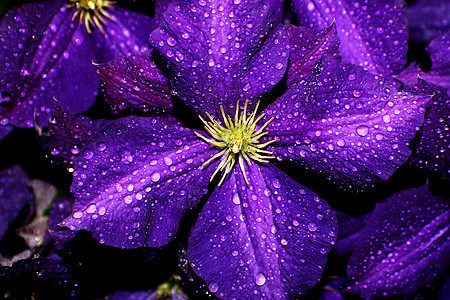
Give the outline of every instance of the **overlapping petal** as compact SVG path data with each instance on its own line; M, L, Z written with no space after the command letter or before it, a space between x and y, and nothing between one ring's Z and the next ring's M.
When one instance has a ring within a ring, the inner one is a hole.
M68 168L72 168L74 160L81 154L81 151L94 134L111 122L110 120L105 120L101 119L97 120L93 120L83 115L73 115L71 114L60 106L59 102L56 102L54 111L52 113L52 119L49 126L50 132L39 136L39 139L42 145L48 150L50 159L55 163L62 163Z
M34 200L34 196L27 184L29 179L26 173L18 166L13 166L10 168L0 171L0 241L8 228L9 223L13 221L20 213L27 203Z
M185 212L196 205L206 190L210 177L215 169L215 163L209 165L205 168L201 168L202 164L214 154L208 144L198 139L192 131L178 125L173 121L165 117L147 118L130 117L116 121L98 133L87 146L75 165L74 180L71 188L76 198L73 214L61 224L73 230L85 229L93 232L94 237L101 242L118 247L133 248L143 246L158 247L168 243L172 239Z
M274 117L275 119L267 128L270 137L276 137L281 141L271 145L275 155L283 159L297 162L323 173L333 180L350 185L363 187L373 183L376 178L387 179L407 159L411 152L407 145L423 122L423 117L425 110L422 106L429 100L429 96L416 96L403 92L397 92L394 87L387 85L382 77L370 73L357 66L349 64L342 64L334 60L325 60L314 76L291 87L283 96L266 109L266 118Z
M188 256L194 271L207 282L210 291L224 299L292 299L309 291L319 280L326 260L326 256L336 238L336 218L327 204L311 191L301 186L271 164L262 166L254 164L246 170L251 185L247 185L241 171L237 167L222 186L216 189L206 203L189 238Z
M448 129L450 126L450 98L444 89L437 87L422 80L412 89L416 93L423 93L433 95L429 103L425 116L425 121L418 133L412 144L413 152L407 163L413 167L418 167L430 171L432 175L436 175L441 179L450 180L450 154L449 150L450 132Z
M113 110L128 109L135 109L143 111L147 111L152 108L167 108L172 106L168 80L161 71L151 59L151 51L146 51L136 55L122 56L104 64L96 64L97 73L101 82L102 89L106 97L107 102L111 105Z
M122 7L114 6L114 8L107 11L114 19L114 21L108 20L104 26L104 35L98 30L93 31L92 38L96 41L95 56L95 62L100 63L104 63L121 56L127 56L140 53L149 50L150 46L148 42L148 37L154 28L152 18L145 15L121 8Z
M324 55L334 58L340 57L339 50L339 39L337 35L335 23L333 23L330 27L322 30L314 29L309 29L305 27L285 26L291 43L289 62L287 71L286 82L287 86L300 81L300 79L306 77L314 70L316 63L320 62Z
M441 197L434 196L426 185L420 188L406 190L389 197L385 203L378 205L368 220L349 263L348 270L348 275L351 281L347 291L357 293L366 298L378 296L389 297L406 297L422 287L426 286L445 273L449 265L448 256L450 255L449 222L450 213L448 199Z
M340 1L328 0L293 0L292 5L297 14L299 25L307 27L327 28L335 20L340 41L340 51L344 61L359 65L373 73L385 75L397 74L403 69L406 62L406 58L408 31L406 13L406 4L404 0L384 0L368 3L362 0L344 0Z
M203 0L190 2L175 0L166 11L158 29L153 32L150 37L151 44L168 60L173 76L171 80L179 96L199 113L206 111L213 115L220 116L219 104L223 104L226 113L234 113L237 100L243 102L248 98L250 110L256 105L256 101L262 94L271 90L282 77L285 71L289 53L287 48L288 39L281 24L266 2L245 0L220 2Z

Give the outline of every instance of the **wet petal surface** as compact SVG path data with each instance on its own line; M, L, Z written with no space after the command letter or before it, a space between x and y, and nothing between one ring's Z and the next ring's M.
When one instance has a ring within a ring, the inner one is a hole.
M291 48L287 73L287 85L298 82L303 78L309 75L314 69L316 64L321 61L323 54L335 58L340 57L339 50L339 39L337 35L335 23L333 25L326 29L320 30L314 29L310 29L303 27L285 26L290 40Z
M385 0L368 3L363 0L343 0L339 1L329 0L293 0L292 5L297 14L299 25L308 27L328 28L335 20L340 41L340 50L343 60L363 67L373 73L385 75L397 74L403 69L406 62L406 56L408 32L406 14L406 3L402 0Z
M190 236L188 250L189 261L195 272L206 281L211 292L224 299L291 299L306 292L317 283L320 278L327 254L336 238L336 219L327 204L311 191L301 186L272 165L262 166L254 164L246 170L251 185L247 185L241 171L237 167L221 187L215 190L205 205Z
M449 264L447 259L450 254L449 225L450 212L448 199L432 195L427 186L421 188L405 190L388 198L385 203L379 204L369 218L358 242L355 250L349 262L348 273L351 282L347 291L359 294L366 298L377 296L408 296L416 290L431 283L437 278L444 273Z
M414 87L413 91L418 94L423 93L428 94L433 96L429 103L425 116L425 121L411 145L413 152L407 163L413 167L418 167L430 171L432 175L436 175L442 179L450 181L450 153L449 149L450 145L450 99L445 90L427 83L419 79L419 83Z
M153 20L148 16L115 6L113 10L107 10L115 19L115 21L108 20L104 27L105 34L102 34L99 30L95 30L92 34L92 37L95 41L95 62L100 63L104 63L121 56L127 56L150 50L150 46L148 42L148 37L154 28Z
M211 164L204 169L200 168L203 162L213 155L208 144L197 138L192 131L177 125L166 117L148 118L129 117L116 121L97 134L86 147L75 165L74 180L71 188L76 198L73 214L61 224L72 230L86 229L92 231L94 237L102 243L124 248L134 248L143 246L158 247L168 243L176 233L183 214L190 208L196 205L205 192L215 165Z
M129 109L134 110L136 109L144 112L154 108L167 108L172 105L168 81L159 69L151 59L151 52L147 51L142 53L125 57L123 56L104 64L95 65L106 100L113 110Z
M52 114L52 118L49 126L50 130L49 134L40 135L39 139L42 144L50 154L49 157L54 163L62 163L68 168L73 168L73 163L75 159L81 155L82 150L94 134L111 122L108 120L94 120L82 115L73 115L63 109L57 102L55 108Z
M234 114L237 99L244 103L249 98L249 108L252 109L256 104L255 100L275 86L284 74L289 54L287 48L288 40L280 23L269 6L261 1L240 0L232 2L207 1L189 2L177 1L172 2L165 14L159 28L152 33L150 39L151 44L168 60L173 76L171 80L178 95L200 114L206 111L213 115L220 116L219 104L223 104L226 113Z
M266 118L274 117L275 119L267 128L270 137L281 139L270 146L278 157L302 164L325 174L332 180L346 184L363 187L372 184L376 178L387 179L407 159L411 152L407 145L423 122L425 109L421 107L429 100L429 96L416 96L403 92L397 92L394 87L387 85L381 77L371 74L357 66L339 63L333 60L327 60L323 64L314 76L291 87L283 96L266 109Z

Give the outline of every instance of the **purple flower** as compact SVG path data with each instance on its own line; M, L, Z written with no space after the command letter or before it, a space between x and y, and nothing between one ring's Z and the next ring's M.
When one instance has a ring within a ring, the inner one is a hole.
M187 128L172 117L162 115L151 117L127 117L106 125L87 144L83 155L76 161L72 191L76 198L73 214L61 224L73 230L87 229L102 243L124 248L159 247L169 243L177 231L183 216L191 209L202 203L202 209L189 237L188 257L193 270L206 281L211 292L224 299L260 297L275 299L293 298L308 292L319 280L329 251L336 238L336 219L328 205L313 192L287 176L275 164L277 160L291 161L318 171L334 181L358 187L366 187L381 179L387 179L411 154L407 144L423 121L423 105L430 98L397 91L378 75L372 75L358 66L342 63L334 59L324 59L313 69L307 64L298 80L293 79L284 95L259 111L259 99L273 89L285 74L291 49L290 40L298 31L292 30L289 35L267 4L259 1L238 1L222 3L211 1L188 2L175 0L169 6L156 30L150 35L150 42L169 63L169 79L178 96L202 118L207 131ZM325 40L332 35L333 28L320 32L320 40ZM309 45L309 58L317 48ZM306 54L296 56L300 62Z
M95 100L99 85L92 62L105 62L121 55L136 54L149 48L147 40L152 28L151 18L115 6L112 1L91 2L75 0L67 1L63 0L31 3L12 9L0 22L0 64L3 70L0 79L1 102L0 111L0 137L6 135L14 126L21 127L45 126L54 107L54 97L58 100L65 109L74 114L87 110Z

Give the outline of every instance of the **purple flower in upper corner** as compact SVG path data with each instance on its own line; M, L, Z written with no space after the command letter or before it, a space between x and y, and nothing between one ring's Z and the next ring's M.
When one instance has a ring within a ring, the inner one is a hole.
M73 214L61 224L73 230L87 229L102 243L124 248L161 247L172 240L185 213L199 204L202 198L206 201L189 237L188 257L194 271L206 281L211 292L224 299L265 297L269 299L284 299L306 294L319 280L329 251L336 238L336 220L328 205L313 192L292 179L275 166L277 160L292 161L316 170L337 182L360 187L371 185L377 180L386 179L406 160L410 153L407 144L423 121L423 105L430 98L397 91L379 76L371 74L357 66L342 63L334 59L325 59L313 70L305 58L314 56L322 48L309 45L302 55L292 55L297 62L297 71L306 73L293 81L283 95L266 107L258 104L261 97L274 89L286 72L291 49L290 40L299 31L291 30L289 34L268 6L263 1L209 1L190 2L175 0L169 5L158 28L150 35L151 44L168 60L170 81L178 96L202 118L206 130L185 128L175 118L164 116L123 118L109 124L94 135L84 150L91 153L76 160L72 190L76 198ZM317 32L320 37L308 39L314 43L332 40L332 29ZM212 189L207 200L208 186Z
M152 29L152 21L150 17L129 11L114 5L112 1L58 0L31 3L11 9L0 21L0 63L2 70L0 77L0 137L6 135L14 126L21 127L45 126L54 107L54 98L58 99L62 106L73 114L85 111L93 104L100 85L91 62L105 62L122 55L136 54L148 49L148 36Z
M425 184L423 187L404 190L390 197L383 204L378 204L373 212L368 218L365 226L360 235L348 266L348 282L346 292L359 294L366 299L378 297L411 297L415 293L429 286L435 281L445 276L449 265L450 246L449 223L450 212L449 205L449 199L433 195Z

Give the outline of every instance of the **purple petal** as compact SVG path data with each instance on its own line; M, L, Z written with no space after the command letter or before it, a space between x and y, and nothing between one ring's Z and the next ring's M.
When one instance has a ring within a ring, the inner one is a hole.
M152 108L167 108L172 106L168 80L164 76L161 71L154 63L151 59L151 52L147 51L142 53L125 57L120 57L104 64L99 64L95 65L107 102L111 105L113 110L124 109L147 111Z
M434 95L429 103L429 107L425 115L425 121L418 133L412 144L413 153L408 161L409 165L427 170L443 179L450 180L450 155L449 151L450 139L450 131L447 129L450 128L450 99L446 92L442 88L438 88L425 82L421 79L412 91L418 94L423 94Z
M98 88L98 80L91 62L94 57L93 48L85 30L78 26L74 26L72 19L73 10L61 8L62 2L47 1L40 3L31 3L13 10L0 21L0 37L3 42L0 52L0 64L6 72L2 72L0 79L2 98L8 97L7 101L3 101L0 111L2 118L2 124L6 121L15 126L24 127L33 127L35 119L37 124L42 126L47 124L50 113L54 105L54 98L58 99L63 107L67 108L72 113L79 113L89 108L94 101Z
M164 12L166 11L168 7L172 0L156 0L155 5L154 21L155 25L159 25L159 24L163 17Z
M279 20L282 20L283 14L283 10L284 0L266 0L270 7L275 13Z
M208 144L197 138L194 132L178 125L164 117L152 118L129 117L117 121L109 125L97 134L86 147L75 165L74 180L71 189L76 199L73 214L61 224L72 230L86 229L92 231L94 237L102 243L124 248L134 248L143 246L158 247L168 243L172 239L185 212L197 204L204 193L216 164L210 164L204 169L200 166L214 154Z
M142 14L137 13L115 6L113 10L107 10L115 19L115 21L108 20L104 27L105 34L103 34L98 30L93 31L92 37L96 42L96 62L104 63L121 56L127 56L150 50L150 45L148 42L148 37L154 28L153 22L152 18Z
M443 87L448 89L447 93L450 97L450 58L448 54L450 50L450 31L447 31L444 35L440 36L432 41L426 49L430 54L432 65L430 72L424 72L417 66L411 65L395 78L398 79L407 85L411 86L417 83L419 77L429 82Z
M447 31L445 34L433 40L430 44L426 49L430 54L432 65L430 72L421 74L421 77L425 80L430 82L441 86L447 89L450 89L450 58L448 54L450 51L450 31ZM450 96L450 92L448 92L449 97Z
M429 96L416 96L403 92L397 92L394 87L387 85L380 76L371 74L356 65L342 64L334 60L326 60L313 77L292 86L283 96L266 109L266 118L274 117L275 119L267 128L270 136L279 138L280 142L274 143L272 148L275 154L281 159L294 161L323 173L331 179L349 185L364 186L372 184L376 178L387 179L407 159L411 152L407 145L423 122L424 108L421 107L429 100Z
M50 159L56 163L62 163L68 168L72 168L74 160L81 154L81 150L93 136L92 135L112 121L100 120L92 120L87 117L80 115L75 116L66 111L57 103L52 115L53 117L50 123L50 135L42 135L39 137L40 141L50 154Z
M326 260L326 256L335 240L337 220L327 204L311 191L298 184L272 165L262 166L254 164L246 170L250 185L246 184L241 171L237 167L221 187L216 189L206 203L190 236L188 250L189 261L195 272L206 281L211 292L224 299L252 299L256 298L281 299L292 299L307 292L319 281Z
M53 203L49 214L48 221L48 225L49 229L48 233L49 237L55 240L55 247L60 248L64 247L68 241L70 241L74 237L76 233L65 228L59 226L58 224L66 218L71 215L73 209L74 199L69 197L59 197Z
M214 115L220 115L219 105L223 103L225 111L234 113L234 108L238 99L243 103L249 98L249 109L256 105L256 99L276 85L285 72L288 58L288 39L282 26L268 5L261 1L247 0L220 3L203 1L193 2L188 2L176 0L171 3L160 24L160 28L155 30L150 37L151 44L168 60L173 76L171 80L179 96L199 113L209 112Z
M397 74L403 69L406 62L406 58L408 31L406 15L406 5L404 0L384 0L372 2L368 5L366 1L360 0L344 0L340 1L328 0L293 0L292 3L301 26L309 27L328 28L335 20L340 41L340 51L344 62L352 63L363 67L373 73L385 75Z
M5 137L12 131L13 127L10 125L0 125L0 140L1 140Z
M335 23L333 23L329 28L321 30L313 29L309 29L304 27L286 26L287 31L291 44L289 61L287 73L287 84L288 86L299 81L310 74L314 69L316 64L321 61L322 56L326 55L335 58L339 57L339 39L337 35Z
M2 239L8 228L8 226L20 213L27 203L34 200L34 196L27 184L29 179L26 173L18 166L13 166L13 167L0 171L0 240Z
M342 257L349 254L354 250L356 242L359 238L361 229L365 226L368 214L364 214L356 217L345 213L337 211L336 213L338 224L339 231L336 243L333 249L333 253L338 257Z
M432 195L427 186L419 188L406 190L389 197L385 203L377 205L373 213L369 218L358 242L356 249L349 262L348 273L351 283L347 291L359 294L366 298L377 296L389 297L400 296L407 296L419 289L429 285L444 272L449 265L450 245L448 232L450 211L448 199Z
M450 23L450 2L447 0L416 0L408 8L409 38L414 41L426 44L445 33L449 29Z

